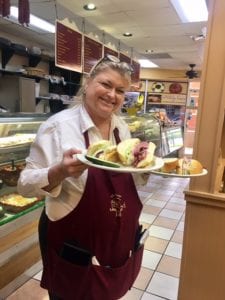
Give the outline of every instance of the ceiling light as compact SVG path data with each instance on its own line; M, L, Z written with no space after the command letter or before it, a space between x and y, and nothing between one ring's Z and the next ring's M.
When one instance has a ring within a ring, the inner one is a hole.
M148 53L153 53L155 51L151 49L146 49L145 52Z
M90 3L85 5L82 7L86 10L91 11L96 9L96 5L92 3Z
M122 34L124 35L123 36L127 37L131 37L132 35L132 33L126 32Z
M190 22L198 22L207 21L208 17L208 12L205 0L197 0L199 1L193 0L170 0L177 12L180 18L183 23Z
M138 60L139 62L141 67L144 68L156 68L159 66L155 64L154 63L147 59L140 59Z
M28 28L31 26L41 29L48 32L55 33L55 26L52 24L32 14L30 14L30 20ZM17 21L18 19L18 7L12 6L10 8L10 17L15 18Z

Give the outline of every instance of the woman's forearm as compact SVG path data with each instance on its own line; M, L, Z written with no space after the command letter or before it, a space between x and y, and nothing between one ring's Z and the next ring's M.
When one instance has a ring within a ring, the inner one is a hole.
M63 172L61 164L58 164L50 168L48 174L48 178L49 184L43 188L45 191L49 192L54 188L60 184L66 177Z

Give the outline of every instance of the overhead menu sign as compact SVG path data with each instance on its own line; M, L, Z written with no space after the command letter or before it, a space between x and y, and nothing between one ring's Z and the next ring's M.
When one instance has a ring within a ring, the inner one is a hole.
M131 58L123 54L124 53L119 53L119 58L121 62L127 62L125 63L131 64Z
M56 56L55 54L56 59L55 64L60 67L63 68L68 69L73 71L82 72L82 34L63 24L57 21L56 26L56 48L55 46Z
M116 51L108 47L104 46L104 56L109 55L114 55L112 56L118 57L118 54L120 54Z
M102 58L103 49L103 45L99 42L92 39L86 36L84 36L84 49L83 68L83 72L85 73L89 73L94 65Z
M140 78L140 63L136 62L137 61L132 60L132 64L131 65L133 70L132 77L131 75L132 82L139 82Z

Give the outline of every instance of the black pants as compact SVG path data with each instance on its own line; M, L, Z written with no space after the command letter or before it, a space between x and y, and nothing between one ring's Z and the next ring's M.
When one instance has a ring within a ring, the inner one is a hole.
M48 219L45 212L45 208L42 212L42 213L39 220L38 230L39 238L39 242L41 254L43 264L43 266L46 259L47 247L47 233L48 223ZM48 292L49 294L49 299L52 300L63 300L57 296L53 295L52 293Z

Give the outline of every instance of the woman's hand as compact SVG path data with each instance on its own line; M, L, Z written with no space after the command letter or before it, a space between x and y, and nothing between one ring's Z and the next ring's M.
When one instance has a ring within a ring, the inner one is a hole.
M82 151L75 149L70 149L66 151L65 151L63 155L62 161L49 169L48 176L49 185L45 187L44 188L45 191L50 191L55 187L61 183L65 178L69 177L73 177L78 178L83 172L87 167L86 165L82 163L76 158L76 154L82 153Z
M76 178L80 176L87 167L86 165L81 162L76 158L76 154L83 153L79 150L74 149L70 149L66 151L65 151L63 155L63 158L60 164L60 168L62 173L64 176L64 178L69 177L74 177Z

